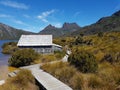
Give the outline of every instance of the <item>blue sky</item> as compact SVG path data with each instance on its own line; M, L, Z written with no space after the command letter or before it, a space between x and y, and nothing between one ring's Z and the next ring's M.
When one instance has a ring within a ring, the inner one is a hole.
M65 21L70 23L75 22L82 27L94 23L102 17L109 16L120 9L120 0L0 0L0 22L11 26L16 28L34 32L38 32L48 25L49 24L51 24L57 27L61 27Z

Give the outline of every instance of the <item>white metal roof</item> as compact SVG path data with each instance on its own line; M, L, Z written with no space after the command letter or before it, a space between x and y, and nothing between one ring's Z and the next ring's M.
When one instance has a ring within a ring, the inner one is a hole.
M62 48L62 46L52 43L54 44L51 45Z
M19 40L17 46L45 46L52 45L52 35L22 35Z

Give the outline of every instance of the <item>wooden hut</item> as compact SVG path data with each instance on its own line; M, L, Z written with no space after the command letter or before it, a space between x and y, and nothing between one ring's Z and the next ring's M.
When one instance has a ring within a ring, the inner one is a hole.
M52 35L22 35L19 40L17 46L20 48L31 48L35 50L35 51L39 53L45 54L54 53L52 52L60 50L61 51L62 50L62 46L55 44L54 45L52 41L53 41Z

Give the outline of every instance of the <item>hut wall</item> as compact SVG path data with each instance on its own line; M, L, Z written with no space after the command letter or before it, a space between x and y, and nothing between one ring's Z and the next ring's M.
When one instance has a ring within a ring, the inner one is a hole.
M52 46L18 46L21 48L31 48L35 50L35 51L39 53L46 54L53 53L53 51Z
M53 47L53 51L62 51L62 48L57 46L53 46L52 49Z

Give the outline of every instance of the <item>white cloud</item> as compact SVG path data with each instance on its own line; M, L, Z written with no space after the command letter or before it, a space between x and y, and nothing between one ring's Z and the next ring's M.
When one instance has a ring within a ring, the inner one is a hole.
M57 23L52 25L54 25L54 26L59 28L63 26L62 25L61 23Z
M35 27L31 25L22 29L25 29L23 30L34 32L38 33L38 32L44 28L41 27L36 27L38 26Z
M22 25L29 26L29 25L23 22L24 21L16 20L15 19L11 21L15 22L14 23Z
M52 10L48 11L42 12L42 14L37 16L37 18L41 20L46 23L48 23L47 17L51 14L55 12L55 10Z
M30 16L26 14L24 14L23 17L28 18L30 18Z
M29 7L23 3L20 3L12 1L1 1L0 4L14 8L23 9L28 9Z
M4 14L0 14L0 18L10 18L12 16Z
M76 12L74 15L74 17L75 17L79 16L80 12Z

